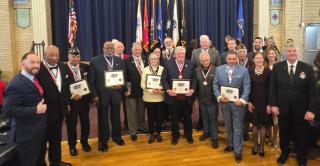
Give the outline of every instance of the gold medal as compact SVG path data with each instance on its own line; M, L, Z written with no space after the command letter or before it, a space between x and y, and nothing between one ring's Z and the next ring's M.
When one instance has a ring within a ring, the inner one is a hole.
M179 79L182 79L183 78L182 75L179 75Z
M207 81L204 81L203 84L205 86L208 84Z

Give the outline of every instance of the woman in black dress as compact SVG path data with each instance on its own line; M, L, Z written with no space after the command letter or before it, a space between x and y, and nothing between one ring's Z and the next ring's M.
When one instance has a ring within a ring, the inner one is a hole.
M271 111L268 105L268 92L269 80L271 71L268 67L264 67L264 57L262 53L256 52L253 57L254 62L254 66L249 69L249 73L251 78L251 92L248 104L248 109L251 114L251 121L253 125L253 138L254 146L252 150L252 154L255 155L259 152L259 155L263 157L264 155L264 145L266 133L266 128L271 122L271 114L270 116ZM257 144L260 143L260 145Z

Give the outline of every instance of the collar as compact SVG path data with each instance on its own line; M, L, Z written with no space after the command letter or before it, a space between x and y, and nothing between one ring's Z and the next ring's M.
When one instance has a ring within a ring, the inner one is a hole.
M34 80L34 75L33 75L29 73L24 70L23 71L22 69L21 74L26 77L31 81L34 82L34 81L33 78Z
M132 57L137 60L138 60L142 59L140 55L140 57L136 57L133 53L132 56Z
M47 68L56 67L58 66L58 64L54 65L50 65L46 60L44 60L45 64L49 67Z
M298 60L296 60L293 64L289 63L288 59L287 61L287 65L289 69L291 65L294 65L294 67L297 67Z

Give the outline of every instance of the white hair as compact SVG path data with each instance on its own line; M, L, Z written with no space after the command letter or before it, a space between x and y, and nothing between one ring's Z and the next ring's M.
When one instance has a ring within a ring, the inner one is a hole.
M202 52L199 54L199 58L201 61L203 57L208 56L209 58L210 59L211 59L210 55L206 52Z
M186 53L186 49L184 47L180 46L179 46L175 48L175 53L181 51L183 51L184 55Z
M200 38L200 42L205 40L210 41L209 37L206 35L201 35Z

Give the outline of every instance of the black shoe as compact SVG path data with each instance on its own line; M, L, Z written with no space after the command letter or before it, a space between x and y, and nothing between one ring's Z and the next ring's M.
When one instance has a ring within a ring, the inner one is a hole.
M264 157L265 155L264 149L263 146L260 146L259 151L259 155L260 157Z
M244 141L248 141L249 139L249 135L248 134L244 134Z
M160 134L156 134L157 143L158 141L159 143L163 141L163 140Z
M235 161L238 163L240 163L242 159L242 155L240 154L235 154Z
M72 147L69 147L69 152L71 156L77 156L78 154L77 149L74 147L76 146Z
M306 166L307 165L307 161L304 159L298 159L298 166Z
M113 139L113 143L114 141L117 145L121 146L125 144L125 141L124 140L120 138L121 139Z
M137 129L139 130L137 131L143 132L141 133L147 134L148 132L148 130L146 128L142 127Z
M278 157L277 162L279 164L284 164L288 158L288 153L280 153L282 154Z
M197 131L199 131L203 129L203 127L202 122L200 125L200 122L196 128Z
M194 142L193 138L191 137L189 138L187 138L187 142L190 144L193 144Z
M218 140L216 139L212 139L211 143L212 147L212 148L217 149L219 147Z
M86 152L90 152L91 151L91 147L88 143L84 143L83 145L82 143L82 149Z
M229 152L233 151L233 147L229 146L227 146L224 150L225 152Z
M207 133L203 133L199 138L200 141L205 141L210 135Z
M171 142L172 145L176 145L178 143L178 139L173 138Z
M50 166L73 166L71 165L73 164L69 163L63 161L59 161L61 162L56 164L57 163L51 163Z
M130 137L132 141L137 141L137 135L131 135Z
M255 145L252 150L252 155L257 155L258 151L258 149Z
M148 143L151 144L153 143L156 137L156 135L155 134L151 134L151 136L149 138Z
M98 151L105 152L108 150L108 145L105 143L99 143Z

